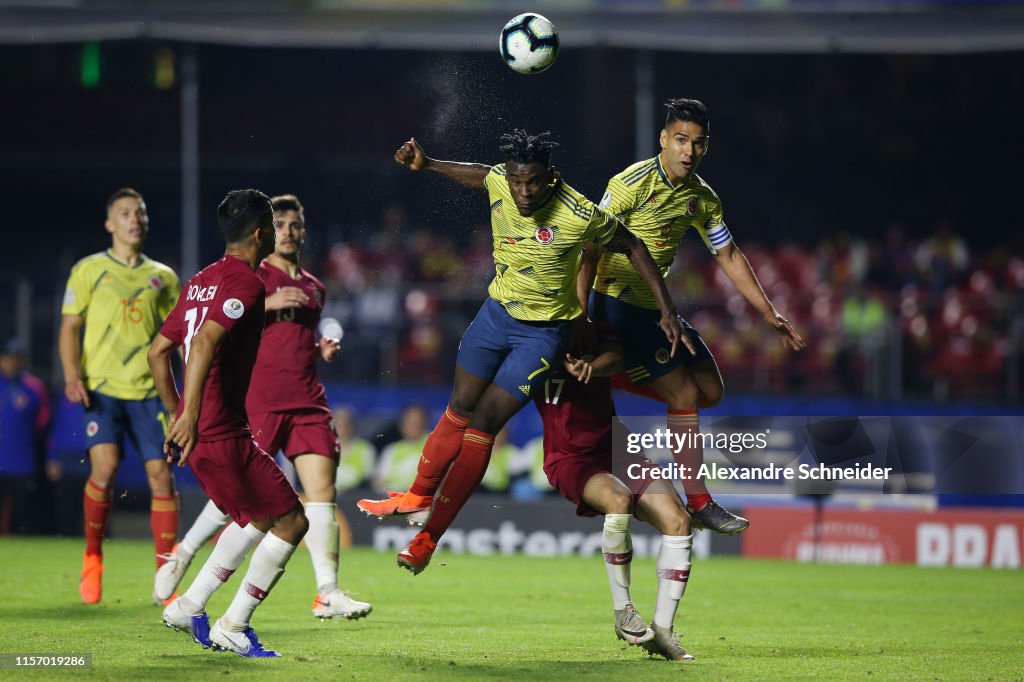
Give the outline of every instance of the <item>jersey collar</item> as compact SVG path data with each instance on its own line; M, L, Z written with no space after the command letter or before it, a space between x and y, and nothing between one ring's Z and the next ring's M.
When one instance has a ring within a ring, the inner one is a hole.
M117 264L130 269L136 269L142 265L148 258L143 254L140 254L139 260L134 266L130 265L126 262L119 259L113 255L110 249L106 249L105 252L106 256Z
M660 161L660 154L655 157L657 171L667 187L674 191L682 188L688 185L689 179L693 174L691 173L686 180L682 182L677 186L673 186L667 177Z

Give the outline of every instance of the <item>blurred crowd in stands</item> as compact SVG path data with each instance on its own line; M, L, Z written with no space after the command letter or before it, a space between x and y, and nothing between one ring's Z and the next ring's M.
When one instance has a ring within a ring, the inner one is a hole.
M797 355L785 351L712 259L696 235L687 235L668 280L681 312L702 334L718 361L731 392L797 391L811 395L825 394L888 399L904 398L1017 400L1019 396L1024 254L1004 247L973 254L950 223L940 223L928 239L910 240L903 225L892 224L881 239L862 239L843 233L821 237L819 243L763 246L754 239L738 240L773 301L807 339L809 349ZM450 378L456 344L492 277L490 232L484 224L454 235L409 228L400 206L385 209L380 227L367 241L334 243L322 270L329 291L326 315L341 322L348 360L331 368L333 378L401 383L443 383Z

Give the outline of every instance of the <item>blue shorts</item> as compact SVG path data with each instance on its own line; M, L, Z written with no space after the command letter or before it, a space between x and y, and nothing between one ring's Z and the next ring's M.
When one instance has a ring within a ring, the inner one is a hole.
M534 387L543 383L564 354L568 339L570 321L530 322L514 319L502 305L489 297L462 337L457 356L458 365L471 374L489 380L520 400L523 406L529 401Z
M85 410L85 429L87 450L95 445L112 443L117 445L123 458L125 449L126 435L143 461L166 458L162 450L169 417L158 397L139 400L127 400L116 398L93 391L89 393L90 407Z
M625 303L618 299L592 290L589 306L589 316L598 328L618 339L624 350L624 371L634 384L643 385L667 374L679 366L692 366L707 360L714 362L712 354L697 331L687 323L682 324L697 352L696 356L691 355L684 345L679 344L674 357L670 357L671 347L659 325L661 315L658 310L651 310Z

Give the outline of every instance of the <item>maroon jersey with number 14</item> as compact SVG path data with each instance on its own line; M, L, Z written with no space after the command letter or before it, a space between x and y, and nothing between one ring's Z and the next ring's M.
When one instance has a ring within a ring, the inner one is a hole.
M211 320L227 329L228 335L217 347L204 389L202 405L198 426L199 441L211 441L247 435L250 433L245 410L245 398L256 359L264 323L264 290L262 281L247 263L236 257L226 255L191 278L183 289L176 305L163 324L159 333L176 344L184 347L185 363L187 368L192 338L201 326ZM183 402L177 411L180 417Z
M320 356L318 326L325 296L325 286L307 271L300 269L299 277L294 279L287 273L265 260L257 271L264 283L266 297L282 288L290 286L302 289L308 297L307 303L299 307L267 312L263 337L246 403L247 412L251 415L300 410L322 410L329 413L325 390L318 376L316 362Z

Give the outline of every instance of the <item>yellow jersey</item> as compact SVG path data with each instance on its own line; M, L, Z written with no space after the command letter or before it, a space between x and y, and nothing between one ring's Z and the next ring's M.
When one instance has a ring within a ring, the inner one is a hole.
M545 204L528 216L519 215L505 176L505 165L501 164L491 168L484 181L489 197L496 274L488 289L490 297L501 303L512 317L525 321L569 320L581 314L575 283L582 247L588 240L604 246L619 228L617 221L557 177Z
M72 268L63 300L62 314L83 316L85 329L81 357L81 363L87 388L112 397L129 400L139 400L156 396L155 386L147 362L147 350L166 316L176 304L180 287L179 279L172 269L143 255L134 267L114 257L108 250L82 258Z
M732 238L724 221L721 201L709 185L695 173L677 187L671 187L658 156L632 165L610 179L600 206L618 217L632 233L644 241L663 276L667 275L683 237L691 228L695 229L712 253L731 242ZM599 262L594 286L597 291L615 297L628 304L648 309L658 309L656 299L648 286L639 276L624 254L604 252Z

